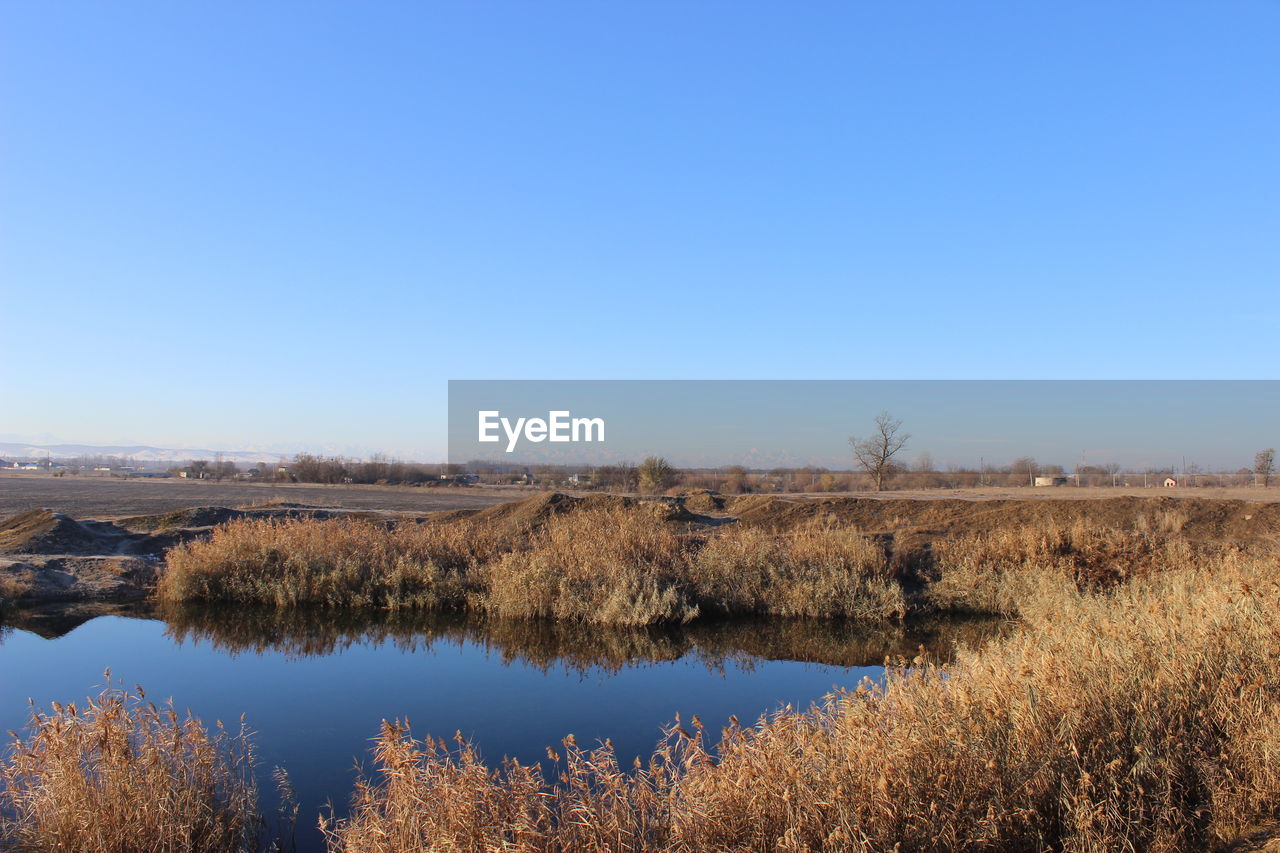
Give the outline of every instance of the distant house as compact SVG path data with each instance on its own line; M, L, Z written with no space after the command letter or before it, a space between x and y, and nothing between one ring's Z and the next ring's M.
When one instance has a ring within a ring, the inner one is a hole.
M1166 488L1173 488L1178 487L1179 483L1175 478L1171 477L1167 477L1162 484Z
M1068 481L1068 478L1064 476L1036 476L1033 483L1037 487L1053 487L1065 485Z
M568 478L568 483L572 485L589 485L592 481L592 475L589 473L573 473Z

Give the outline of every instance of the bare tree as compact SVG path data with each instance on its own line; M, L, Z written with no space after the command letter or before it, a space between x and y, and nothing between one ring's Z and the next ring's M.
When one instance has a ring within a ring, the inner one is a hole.
M1016 486L1024 485L1033 486L1035 477L1039 474L1040 468L1035 459L1031 457L1020 457L1011 464L1009 471L1009 485Z
M885 410L875 418L875 432L867 438L851 436L849 440L855 460L872 478L877 492L883 490L884 482L893 469L892 458L904 448L910 438L909 434L901 433L902 421L894 418Z
M1271 478L1275 470L1275 451L1273 448L1260 451L1256 454L1254 464L1254 474L1264 487L1268 486Z

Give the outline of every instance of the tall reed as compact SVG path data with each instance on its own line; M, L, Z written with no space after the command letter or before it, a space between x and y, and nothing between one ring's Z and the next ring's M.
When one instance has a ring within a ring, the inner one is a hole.
M88 851L99 853L178 853L182 851L233 853L266 849L266 825L258 812L252 743L242 721L239 731L229 732L219 722L211 732L197 718L179 716L171 705L160 706L147 702L140 687L134 692L109 687L82 706L54 704L50 713L33 710L24 733L16 733L0 765L0 840L25 851Z
M392 525L365 519L240 519L216 527L209 539L185 544L167 552L167 567L158 584L157 595L163 601L230 601L281 606L308 604L335 607L370 607L444 609L464 606L468 592L467 570L479 560L491 556L497 545L489 531L461 521L452 523L405 523Z

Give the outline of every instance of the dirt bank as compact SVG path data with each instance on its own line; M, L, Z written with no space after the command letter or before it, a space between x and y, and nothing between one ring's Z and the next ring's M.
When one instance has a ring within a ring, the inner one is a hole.
M81 520L47 509L34 509L0 521L0 600L24 604L47 602L114 602L138 600L149 596L163 567L162 556L170 547L208 535L214 526L236 519L309 517L322 519L340 516L383 518L382 514L309 507L292 503L245 508L197 507L161 515L128 517L109 521Z

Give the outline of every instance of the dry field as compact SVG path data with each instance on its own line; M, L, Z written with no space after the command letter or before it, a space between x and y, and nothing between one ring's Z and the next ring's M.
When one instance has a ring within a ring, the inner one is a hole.
M87 476L54 477L43 474L0 473L0 518L42 506L80 518L102 518L163 513L194 506L238 506L274 500L317 506L419 513L455 509L478 509L526 497L532 492L513 487L430 488L399 486L296 484L137 479L132 480ZM956 499L977 501L994 499L1039 501L1128 497L1264 501L1280 501L1280 488L1177 488L1013 488L991 487L980 489L798 494L778 496L788 499L825 499L848 498L934 500Z
M98 477L0 474L0 518L43 506L78 518L108 518L165 513L194 506L239 506L276 500L316 506L420 513L456 509L477 509L527 495L517 489L433 488L399 486L294 484L194 481L175 479L126 479Z

